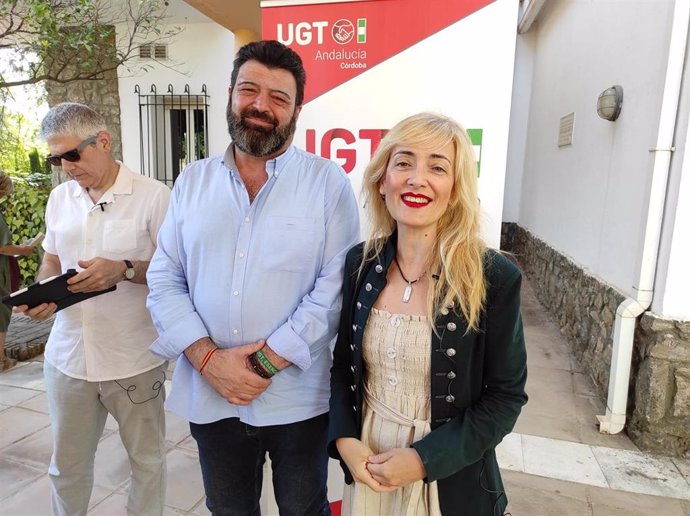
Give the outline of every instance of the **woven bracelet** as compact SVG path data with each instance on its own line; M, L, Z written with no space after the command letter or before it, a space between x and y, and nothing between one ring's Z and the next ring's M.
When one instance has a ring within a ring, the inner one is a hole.
M214 348L208 351L204 357L204 358L199 369L199 373L202 374L202 372L205 367L213 354L219 349L218 347L214 347Z

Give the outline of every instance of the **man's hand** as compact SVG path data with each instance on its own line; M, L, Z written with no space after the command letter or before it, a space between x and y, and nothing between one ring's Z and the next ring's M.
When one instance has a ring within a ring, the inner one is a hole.
M248 368L247 363L247 357L265 346L265 341L261 340L255 343L229 348L219 349L213 354L203 370L203 376L216 391L229 402L238 405L248 405L269 387L272 381L268 379L264 379Z
M388 492L393 491L398 488L383 485L373 477L367 467L367 457L373 454L372 450L359 439L346 437L344 438L338 438L335 442L337 449L347 466L355 481L366 485L373 490L377 492Z
M111 260L99 257L96 257L89 260L82 260L78 261L78 265L84 269L76 275L67 280L69 290L74 293L81 292L89 292L103 290L111 287L120 281L124 279L124 271L126 267L123 261Z
M17 245L16 248L16 254L23 256L30 256L34 252L36 248L35 246L23 245Z
M399 487L407 485L426 477L426 471L423 463L417 451L413 448L396 448L387 452L376 455L371 455L367 457L367 468L374 480L384 486Z
M34 320L44 320L50 318L55 312L58 306L54 303L44 303L29 309L28 305L19 305L12 310L16 313L23 313L29 317Z

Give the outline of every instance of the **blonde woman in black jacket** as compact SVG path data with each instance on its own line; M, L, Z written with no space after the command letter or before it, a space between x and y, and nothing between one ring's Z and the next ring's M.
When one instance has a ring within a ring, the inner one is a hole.
M521 272L498 252L487 249L479 235L480 218L475 161L467 132L456 122L439 114L421 113L399 122L383 139L364 174L364 187L372 230L368 239L351 250L346 260L341 321L331 374L329 454L341 462L347 484L343 498L343 514L354 516L457 516L496 516L502 514L507 504L494 449L512 429L526 399L526 358L519 304Z

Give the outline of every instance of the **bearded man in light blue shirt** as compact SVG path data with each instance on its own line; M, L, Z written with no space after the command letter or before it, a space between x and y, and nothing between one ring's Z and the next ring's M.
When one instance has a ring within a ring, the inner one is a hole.
M192 433L197 442L208 507L213 514L258 515L264 459L268 452L273 469L274 490L281 516L330 515L326 493L327 457L326 453L331 349L339 320L343 264L347 250L359 240L358 210L351 186L342 168L330 161L305 152L291 145L303 98L305 75L299 55L276 41L260 41L241 47L234 62L227 113L229 131L233 141L224 155L192 163L178 179L173 191L169 210L159 234L158 247L148 270L149 297L147 303L160 336L150 349L163 358L178 358L167 408L189 420Z

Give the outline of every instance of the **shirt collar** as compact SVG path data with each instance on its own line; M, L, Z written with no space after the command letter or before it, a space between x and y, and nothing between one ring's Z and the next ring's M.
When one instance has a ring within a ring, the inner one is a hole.
M103 203L115 202L115 195L131 195L133 190L133 178L130 171L122 162L117 161L115 162L119 165L118 174L114 183L103 195L99 201ZM86 190L77 185L73 194L74 197L81 197L86 195Z
M278 156L267 161L266 166L266 171L268 175L277 177L287 168L287 164L294 155L295 151L294 146L290 145L283 153ZM228 168L235 177L238 177L238 171L234 157L234 144L230 143L226 150L222 159L222 163Z

